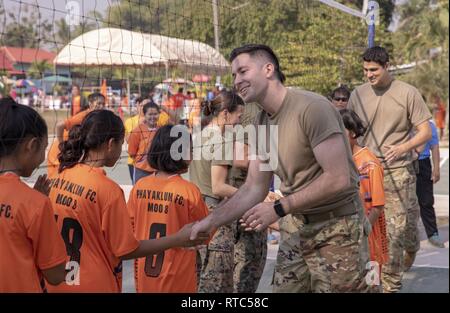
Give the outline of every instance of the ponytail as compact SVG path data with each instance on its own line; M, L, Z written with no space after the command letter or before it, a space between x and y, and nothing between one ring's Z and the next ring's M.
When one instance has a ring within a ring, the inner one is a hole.
M122 120L112 112L108 110L96 110L91 112L86 116L81 125L73 127L69 133L69 139L59 145L60 151L58 158L60 163L59 172L61 172L65 169L70 168L83 161L89 151L98 148L103 144L109 141L111 138L118 141L124 138L124 126Z
M60 163L59 168L59 172L62 172L64 169L73 167L79 162L83 161L82 160L84 149L84 139L82 133L82 129L81 125L75 125L70 131L68 140L60 143L59 146L60 153L58 154L58 158Z

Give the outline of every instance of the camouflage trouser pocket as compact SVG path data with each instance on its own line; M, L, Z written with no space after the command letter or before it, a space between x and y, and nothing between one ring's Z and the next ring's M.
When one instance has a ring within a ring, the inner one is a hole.
M213 237L210 241L208 245L208 250L218 251L223 252L233 252L234 246L235 232L233 228L233 224L231 225L225 225L218 228L215 233Z

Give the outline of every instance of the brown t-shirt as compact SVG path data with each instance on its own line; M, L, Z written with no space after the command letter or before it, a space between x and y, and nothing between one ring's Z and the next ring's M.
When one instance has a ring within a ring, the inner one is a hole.
M228 136L222 136L217 127L214 131L213 127L208 126L203 129L201 133L193 135L193 140L194 150L193 159L190 165L189 172L191 181L198 186L202 194L218 199L218 197L214 195L212 191L211 168L214 165L223 165L231 167L233 163L232 157L232 151L230 157L229 152L231 150L226 148L228 141L229 141ZM201 159L197 159L197 154L201 152ZM204 151L197 150L200 142L201 142L201 149ZM195 138L201 135L201 139ZM218 149L222 152L217 153Z
M393 168L404 167L412 162L412 152L408 154L387 166L384 160L384 155L388 150L387 145L398 145L404 143L409 140L410 134L414 127L430 119L431 115L421 95L417 89L406 83L398 80L394 80L386 88L380 89L375 89L368 83L362 85L356 88L352 93L348 103L348 108L356 112L358 115L368 127L365 136L362 136L359 143L363 146L367 146L377 157L385 168Z
M313 153L313 148L334 134L342 134L346 144L346 157L350 171L351 186L332 199L326 199L319 201L315 207L301 212L306 214L326 212L342 206L355 200L358 196L358 173L353 161L349 143L345 134L345 129L339 113L329 102L326 98L314 93L294 88L288 88L285 98L279 111L270 117L264 110L259 114L256 121L258 125L278 125L278 162L274 173L279 176L281 183L280 190L285 195L289 195L305 188L320 176L323 172ZM264 152L260 150L258 144L258 155L264 156Z
M255 103L249 103L245 105L245 109L243 114L241 117L241 124L243 128L249 125L253 125L255 123L255 119L258 114L262 109ZM232 186L238 188L242 186L245 182L247 174L247 170L239 168L233 166L229 171L228 176L228 183ZM242 134L238 133L235 139L238 142L242 144L248 144L248 137L246 132Z

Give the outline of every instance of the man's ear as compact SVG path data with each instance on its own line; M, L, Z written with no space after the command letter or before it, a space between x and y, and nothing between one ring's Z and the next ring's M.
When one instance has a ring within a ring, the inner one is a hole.
M273 75L275 71L275 67L274 64L270 63L267 63L265 66L266 77L269 78L273 76L271 75Z
M390 65L390 64L388 61L386 64L385 62L384 69L387 70L388 70L388 69Z

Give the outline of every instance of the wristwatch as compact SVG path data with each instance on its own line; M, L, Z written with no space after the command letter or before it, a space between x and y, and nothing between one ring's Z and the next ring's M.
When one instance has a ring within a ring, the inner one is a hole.
M274 202L274 208L275 212L280 218L286 216L286 214L282 205L279 199Z

